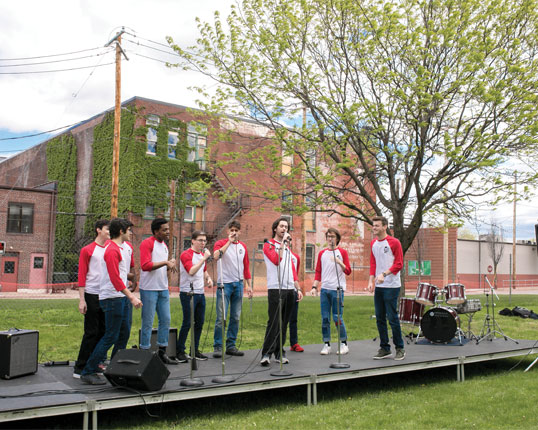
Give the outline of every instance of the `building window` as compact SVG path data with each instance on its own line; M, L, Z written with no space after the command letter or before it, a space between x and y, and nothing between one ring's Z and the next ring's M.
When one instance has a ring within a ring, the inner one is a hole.
M43 269L44 265L44 257L34 257L33 266L34 269Z
M315 245L310 244L306 244L305 251L305 271L314 271L315 250Z
M316 212L312 210L313 211L305 212L304 217L305 227L307 231L316 231ZM315 201L312 195L308 193L305 197L305 205L309 208L315 209Z
M156 155L157 135L157 129L150 127L149 126L147 133L147 149L146 154L151 155Z
M190 123L188 126L188 137L187 137L189 149L189 153L186 161L197 163L201 171L206 169L205 154L207 144L207 128L205 125L197 123Z
M179 140L178 132L173 131L169 131L168 134L168 158L176 159L176 151Z
M15 272L15 262L13 261L5 261L4 264L4 274L14 274Z
M153 219L154 217L154 206L147 206L146 205L145 210L144 218Z
M33 218L34 208L33 204L17 203L9 203L8 208L8 212L7 233L33 233Z
M259 251L263 251L264 246L264 242L258 242L257 245L257 250Z

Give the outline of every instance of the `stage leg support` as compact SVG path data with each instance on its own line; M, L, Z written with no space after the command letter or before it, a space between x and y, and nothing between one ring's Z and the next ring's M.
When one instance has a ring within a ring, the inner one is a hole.
M457 365L457 381L460 382L464 382L465 380L464 367L465 357L462 356L457 359L459 359L459 363Z

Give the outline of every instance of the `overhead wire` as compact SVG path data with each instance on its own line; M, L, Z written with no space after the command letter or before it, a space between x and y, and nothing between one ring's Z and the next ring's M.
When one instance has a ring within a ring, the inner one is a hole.
M36 59L43 58L47 58L59 56L69 55L96 50L98 49L102 49L102 47L94 47L96 48L91 48L82 50L74 51L66 53L56 54L45 55L39 56L30 57L10 58L0 58L0 61L19 61Z

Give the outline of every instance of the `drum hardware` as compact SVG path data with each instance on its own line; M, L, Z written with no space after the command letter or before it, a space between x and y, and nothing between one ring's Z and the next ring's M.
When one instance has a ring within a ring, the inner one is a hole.
M471 340L477 340L478 338L471 330L472 320L476 312L481 310L482 308L481 304L480 299L467 299L464 303L460 304L455 308L456 312L460 315L464 315L467 319L467 326L468 330L464 333L466 337Z
M486 314L483 325L480 335L477 340L477 344L484 340L488 340L492 341L498 335L506 340L510 339L511 340L518 344L518 341L504 334L495 319L495 313L494 309L495 305L494 300L494 296L499 299L494 289L486 275L484 275L485 280L489 286L489 290L485 290L486 300ZM489 301L490 291L491 293L491 304L492 316L490 316L490 312L489 308L490 306Z
M424 310L424 305L419 303L413 298L400 297L399 302L399 319L401 323L406 324L410 324L411 328L415 326L419 326L421 321ZM410 331L409 333L405 334L406 342L408 345L412 341L418 336ZM403 325L402 328L403 331Z

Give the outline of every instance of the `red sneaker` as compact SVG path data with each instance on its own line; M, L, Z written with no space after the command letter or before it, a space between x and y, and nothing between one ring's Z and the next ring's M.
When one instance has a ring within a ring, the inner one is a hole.
M292 345L290 349L291 351L298 352L304 352L304 348L303 348L297 343L293 345Z

